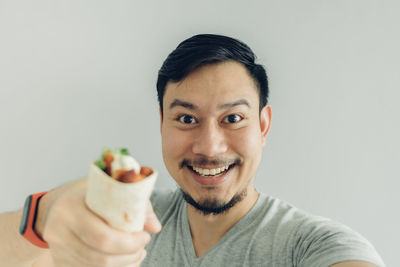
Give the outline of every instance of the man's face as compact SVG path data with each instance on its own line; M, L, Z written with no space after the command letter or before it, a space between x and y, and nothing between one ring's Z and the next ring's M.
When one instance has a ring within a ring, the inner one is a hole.
M185 192L195 201L201 205L224 205L237 195L245 193L253 193L253 179L261 158L262 150L269 127L271 115L271 110L269 105L263 108L260 118L259 107L259 98L256 86L253 80L242 65L233 61L219 63L203 66L189 75L183 80L175 83L171 82L167 84L163 100L164 110L161 125L163 159L169 172L181 188Z

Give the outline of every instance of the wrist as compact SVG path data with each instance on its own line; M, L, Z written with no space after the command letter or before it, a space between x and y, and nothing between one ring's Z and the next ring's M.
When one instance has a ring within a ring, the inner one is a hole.
M50 209L52 200L53 190L47 193L40 198L37 207L37 214L35 224L33 229L39 237L43 239L43 234L45 227L46 222L49 209Z
M48 215L54 203L65 191L69 189L69 184L54 188L46 193L46 194L42 196L38 204L36 222L34 226L34 230L42 239L44 234Z
M43 248L48 248L48 244L39 236L37 234L35 230L35 224L37 219L39 202L42 196L48 192L42 192L30 195L26 198L21 219L20 227L19 231L22 236L34 245Z
M44 219L47 217L46 206L47 194L45 194L38 200L37 211L36 221L35 222L34 227L33 229L38 236L43 239L43 235L44 225L46 220Z

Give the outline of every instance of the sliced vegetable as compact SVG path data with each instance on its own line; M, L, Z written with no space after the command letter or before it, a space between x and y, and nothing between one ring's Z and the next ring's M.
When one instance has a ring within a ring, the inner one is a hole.
M114 154L129 155L130 155L129 151L127 150L129 149L123 148L118 148L114 150Z
M95 161L94 164L104 171L106 169L106 165L103 159L99 159Z
M117 155L130 156L128 149L124 148L118 148L113 151L105 147L103 150L102 156L97 160L93 163L96 165L114 179L121 182L126 183L130 183L137 182L142 180L153 173L152 169L144 166L140 168L140 173L136 173L134 169L129 170L125 169L122 164L121 169L112 170L112 164L114 160L117 160L121 157Z

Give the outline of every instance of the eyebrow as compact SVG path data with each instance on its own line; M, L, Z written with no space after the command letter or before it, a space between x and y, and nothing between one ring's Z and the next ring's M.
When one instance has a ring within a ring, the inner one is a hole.
M178 99L176 99L169 105L169 109L179 106L193 110L197 110L198 108L198 106L192 103ZM240 105L244 105L250 108L250 105L248 101L244 99L240 99L233 102L223 104L218 106L218 109L227 109Z
M219 106L218 105L218 109L227 109L232 108L239 105L244 105L248 107L249 109L250 107L250 105L248 101L244 99L239 99L239 100L229 103L223 104Z
M180 100L178 99L176 99L170 104L169 109L171 109L178 106L184 107L189 109L194 110L198 109L198 106L189 102Z

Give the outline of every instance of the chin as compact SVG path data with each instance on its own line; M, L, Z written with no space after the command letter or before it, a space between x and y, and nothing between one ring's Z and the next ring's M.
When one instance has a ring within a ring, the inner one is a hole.
M232 208L238 203L242 201L247 195L247 190L245 189L235 194L231 198L227 199L220 198L213 196L203 197L197 200L196 200L188 193L181 189L182 195L186 202L204 215L217 215L222 214L228 212Z

